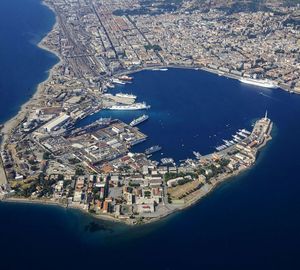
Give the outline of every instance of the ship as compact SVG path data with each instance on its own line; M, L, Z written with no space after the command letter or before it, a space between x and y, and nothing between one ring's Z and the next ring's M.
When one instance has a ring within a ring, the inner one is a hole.
M257 86L267 88L278 88L278 84L270 80L264 79L260 79L244 78L240 78L239 81L243 83Z
M138 97L132 94L127 94L123 93L119 92L121 93L117 93L116 96L122 98L126 98L135 99Z
M119 77L119 80L126 81L131 81L133 78L126 75L123 75Z
M145 137L141 138L134 140L130 142L130 145L133 146L140 143L145 141L147 138L148 137Z
M138 125L143 122L147 120L149 117L149 116L144 114L144 115L141 116L137 118L130 122L130 126L133 126L131 127Z
M162 148L162 147L158 145L154 145L156 146L153 146L145 150L145 154L149 155L156 152L160 151Z
M234 135L232 137L237 140L240 141L242 141L242 138L238 137L240 136Z
M118 79L114 79L116 78L112 79L112 83L124 85L125 83L125 82Z
M173 164L175 163L173 158L162 158L161 161L162 165Z
M239 129L239 131L247 135L250 135L251 133L251 132L245 129Z
M150 105L148 105L145 103L134 103L136 104L128 105L114 105L109 108L111 110L138 110L149 109L150 107Z
M229 147L233 145L235 143L233 141L223 140L223 141L227 147Z
M155 69L151 69L154 71L168 71L168 68L153 68Z
M111 83L109 82L105 85L109 88L114 88L115 86Z
M201 159L202 156L199 152L193 151L193 153L196 158L197 159Z
M237 132L238 133L235 133L241 137L246 138L249 136L247 135L242 132Z
M227 148L227 146L226 145L223 145L219 146L215 148L217 151L221 151Z

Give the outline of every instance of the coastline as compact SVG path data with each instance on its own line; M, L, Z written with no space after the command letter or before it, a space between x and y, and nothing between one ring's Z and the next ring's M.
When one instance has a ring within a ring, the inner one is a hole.
M110 215L100 214L95 214L91 213L77 205L70 205L68 206L64 204L57 202L48 200L44 200L20 198L13 197L1 200L4 202L11 203L15 203L36 204L41 205L56 206L67 209L74 209L79 211L83 214L91 216L96 219L106 221L115 222L130 226L145 225L158 222L164 220L169 217L175 214L185 210L201 202L201 198L202 199L210 195L215 189L219 187L226 182L238 176L242 173L247 172L245 171L249 170L253 168L251 167L236 172L231 175L224 176L219 179L214 183L210 185L208 190L204 193L198 192L196 191L191 194L192 198L181 206L165 213L156 217L144 220L140 223L136 223L130 222L130 219L122 219L114 217Z
M78 205L66 205L55 201L34 199L18 198L14 197L8 198L2 200L3 202L20 203L47 205L57 206L65 208L75 209L86 215L89 215L96 219L107 221L120 223L131 226L144 225L160 221L165 219L174 214L187 209L193 206L211 193L222 184L242 174L251 169L255 166L256 162L249 167L248 167L235 171L229 175L222 175L214 179L215 181L209 185L209 189L204 192L200 189L195 191L190 194L191 198L185 202L182 206L176 208L165 212L164 213L152 218L147 218L143 219L141 223L133 223L131 219L122 219L115 217L111 215L101 214L94 214L89 212ZM273 125L272 123L268 132L268 136L262 145L257 149L256 154L256 159L262 148L264 148L269 141L272 140L271 132L272 132Z
M157 65L155 66L151 66L138 68L133 70L123 70L112 75L115 76L128 75L143 71L145 70L162 69L166 68L166 69L170 68L175 69L181 69L198 70L203 71L227 78L239 81L243 77L229 73L228 73L218 70L202 66L198 66L194 65L190 66L186 65L187 66L181 65ZM280 90L284 91L289 92L292 90L288 88L284 88L282 85L278 85L278 86L275 90ZM296 91L292 93L299 94L300 94L300 92Z
M0 144L0 150L2 150L9 136L12 131L24 118L28 112L28 106L32 104L34 100L38 100L42 95L42 90L43 85L50 81L53 74L56 68L63 63L63 59L61 57L58 52L54 51L43 45L43 43L48 37L55 28L58 27L58 23L57 16L53 9L48 4L41 0L41 4L45 6L51 10L55 16L55 23L51 29L36 45L39 48L53 54L57 57L59 61L47 71L48 75L46 80L42 81L37 85L35 87L35 91L31 98L21 105L18 112L4 123L1 131L3 135Z
M42 0L40 3L50 9L55 15L55 23L49 33L42 38L36 45L41 49L49 52L55 55L60 60L47 71L48 77L37 85L35 92L29 100L22 105L16 115L4 123L2 130L3 136L0 146L2 150L13 130L26 116L30 106L32 106L42 98L43 86L51 80L57 67L59 67L64 61L58 52L50 49L43 44L45 40L49 37L53 30L59 27L58 17L53 8ZM170 210L159 216L145 220L142 224L147 224L161 220L179 211L181 211L193 205L209 194L222 183L242 173L244 170L251 169L251 167L241 170L235 172L230 175L223 176L216 180L213 184L209 185L209 189L204 193L198 193L195 191L192 198L181 206L174 210ZM134 73L145 70L150 70L154 68L169 68L192 69L197 69L216 74L218 74L218 70L213 70L205 67L172 65L167 66L161 65L162 66L142 67L135 70L123 70L122 72L114 74L114 75ZM124 223L128 225L136 225L127 219L121 219L108 215L100 214L102 215L95 215L90 213L84 209L75 205L70 205L69 208L80 210L82 212L90 215L98 219L100 219ZM58 202L43 200L34 200L22 198L10 198L3 200L4 202L33 203L45 205L53 205L63 207L67 207ZM225 73L221 75L236 80L240 77Z
M48 37L52 32L53 30L59 26L58 21L58 17L55 11L52 6L48 4L43 0L41 0L41 4L48 8L52 11L55 17L55 22L52 28L47 35L42 38L36 46L41 49L53 54L60 60L46 72L48 72L48 77L43 81L38 84L35 88L36 88L35 92L29 100L22 104L18 112L3 124L1 131L3 135L0 144L0 150L2 150L10 134L15 127L23 120L26 115L28 111L28 106L34 104L33 101L38 99L42 97L42 87L50 81L53 74L56 68L65 62L59 53L43 45L43 43ZM204 71L218 75L219 70L214 70L206 67L196 66L169 65L168 65L155 65L157 66L142 67L132 70L122 70L112 75L115 76L136 73L145 70L151 70L155 68L161 69L162 68L170 68L187 69L200 70ZM232 74L223 72L222 76L233 79L238 80L240 77ZM290 90L281 87L277 88L288 92Z
M5 199L1 201L0 199L0 204L1 202L8 203L14 203L19 204L17 203L26 204L44 205L49 206L54 206L66 209L71 209L80 211L83 214L91 216L94 218L112 222L116 222L125 224L130 225L130 224L122 222L122 221L118 219L111 216L105 215L95 215L81 208L74 205L70 205L68 206L64 204L58 202L47 200L32 199L22 198L13 197Z

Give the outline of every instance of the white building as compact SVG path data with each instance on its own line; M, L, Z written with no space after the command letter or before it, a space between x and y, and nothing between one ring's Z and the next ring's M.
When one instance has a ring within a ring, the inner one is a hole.
M52 120L48 123L44 125L44 129L48 132L50 132L61 126L67 122L70 118L70 116L66 114L62 114L56 118Z

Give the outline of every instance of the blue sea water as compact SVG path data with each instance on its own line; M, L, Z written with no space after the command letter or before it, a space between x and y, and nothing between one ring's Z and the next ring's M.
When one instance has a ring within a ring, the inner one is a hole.
M50 53L37 47L37 43L50 31L55 21L54 14L46 7L42 5L40 1L34 0L1 0L0 3L0 98L0 123L4 122L13 116L17 113L21 105L29 99L35 91L37 84L47 78L49 69L58 61L57 57Z
M239 128L250 128L253 121L263 115L266 109L275 125L273 139L263 150L253 168L219 186L215 191L194 206L157 223L138 227L131 227L93 219L77 211L58 207L26 204L0 203L0 269L149 269L299 269L300 215L300 182L298 170L300 166L298 154L300 147L300 97L278 90L269 90L243 85L236 81L200 71L171 69L167 72L144 71L134 74L134 83L112 90L136 93L140 101L145 101L153 107L147 112L151 118L139 127L150 137L148 141L137 146L135 150L141 150L153 144L162 144L164 156L171 156L178 160L191 157L193 149L208 154L223 138L227 139ZM35 46L36 42L50 29L54 21L53 14L40 4L40 0L1 0L0 5L0 79L1 85L0 114L2 122L15 114L21 104L33 93L37 83L46 78L48 69L56 62L56 58ZM108 111L96 114L82 121L80 125L86 124L102 116L113 116L128 122L143 112L114 112Z

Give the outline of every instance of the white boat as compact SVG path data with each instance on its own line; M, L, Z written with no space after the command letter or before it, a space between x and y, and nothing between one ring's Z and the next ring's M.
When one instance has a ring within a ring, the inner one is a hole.
M161 162L163 165L170 164L174 164L174 159L172 158L163 158L162 157Z
M237 132L236 134L244 138L247 138L249 136L247 135L242 132Z
M115 105L110 107L109 109L112 110L138 110L149 109L150 107L150 105L148 105L145 103L134 103L136 104L128 105Z
M239 129L239 131L240 131L246 134L246 135L250 135L251 133L251 132L245 129Z
M196 158L197 159L201 159L202 156L199 152L193 151L193 153Z
M117 97L126 98L135 99L138 97L132 94L118 93L116 95Z
M131 81L133 78L126 75L123 75L121 76L117 79L124 81Z
M116 78L112 79L112 83L124 85L127 84L125 82L118 79L114 79Z
M260 79L244 78L240 78L239 81L243 83L252 85L267 88L278 88L278 84L270 80L264 79Z
M231 146L233 144L231 142L227 140L223 140L223 141L227 147Z
M240 141L242 141L242 138L238 137L240 136L234 135L232 137L237 140Z
M139 117L130 122L130 126L133 126L131 127L138 125L143 122L147 120L149 117L148 115L143 115Z
M151 69L154 71L168 71L168 68L153 68L155 69Z
M227 146L226 145L222 145L217 147L216 148L217 151L221 151L227 148Z
M112 84L108 82L106 85L108 88L113 88L116 87Z

